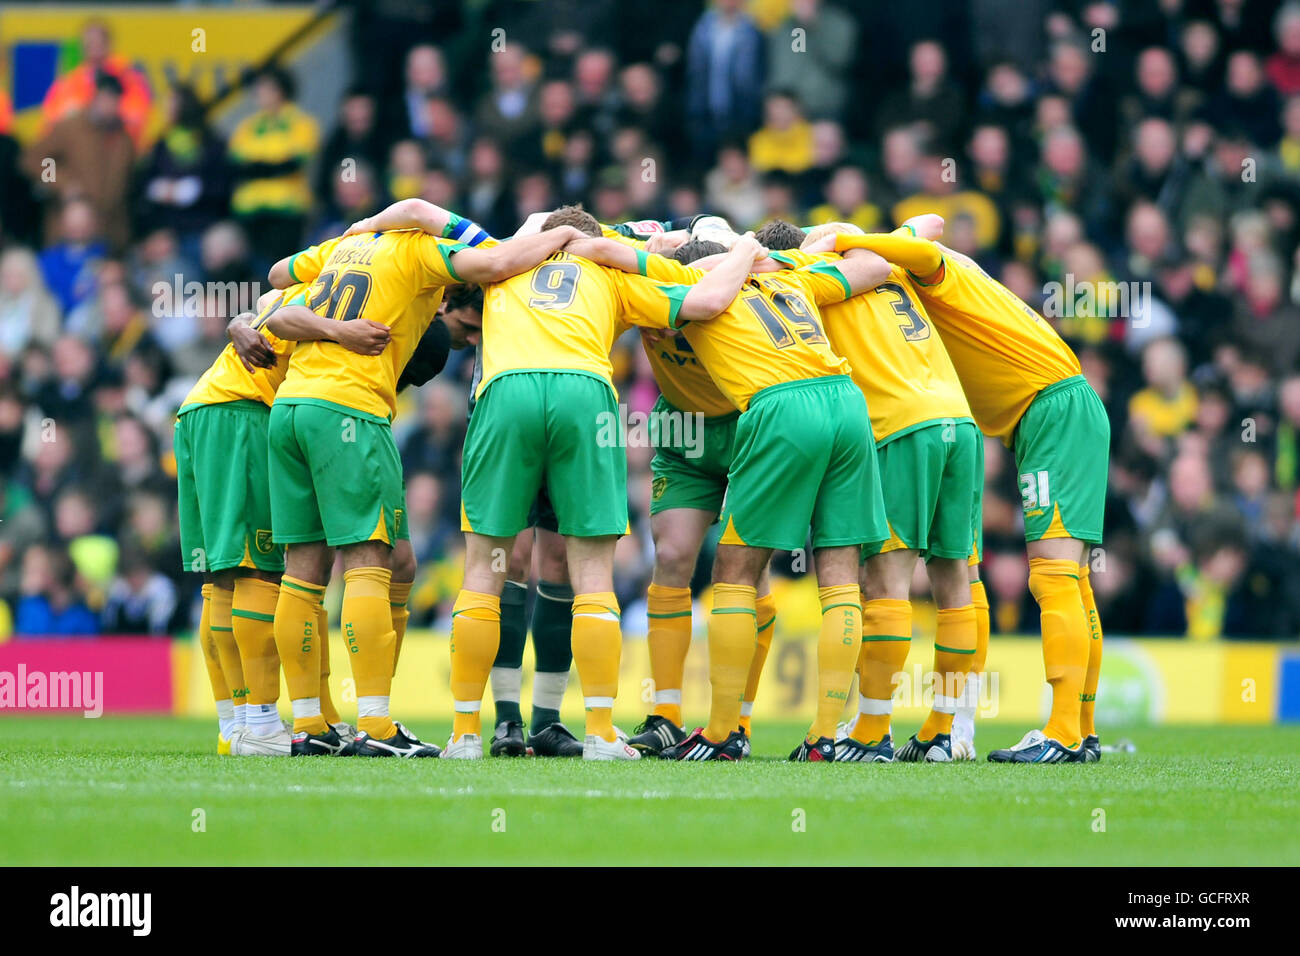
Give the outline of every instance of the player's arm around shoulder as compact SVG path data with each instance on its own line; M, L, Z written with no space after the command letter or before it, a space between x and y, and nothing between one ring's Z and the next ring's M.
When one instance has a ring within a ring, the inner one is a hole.
M748 277L755 262L767 257L768 252L750 233L739 239L723 259L691 286L682 302L678 315L682 321L707 321L724 312L736 298Z
M346 321L340 321L323 318L301 304L281 305L266 318L265 327L277 337L295 341L333 341L358 354L370 356L380 355L391 339L389 326L363 318Z
M460 281L485 285L500 282L534 268L574 239L584 234L573 227L565 225L540 232L535 235L511 239L489 248L459 248L451 254L452 264Z

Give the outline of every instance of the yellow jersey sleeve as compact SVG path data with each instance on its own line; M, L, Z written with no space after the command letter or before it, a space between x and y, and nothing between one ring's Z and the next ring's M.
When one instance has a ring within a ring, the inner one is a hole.
M416 257L419 269L423 271L424 281L423 288L441 287L462 282L452 263L452 257L456 252L469 247L462 243L443 239L420 232L415 235L409 246L411 253Z
M842 302L852 294L852 289L848 281L838 267L833 261L819 261L795 270L785 271L777 274L800 285L818 306Z
M334 237L300 252L290 258L288 268L291 277L295 283L311 282L318 276L324 263L329 257L340 241L340 237Z

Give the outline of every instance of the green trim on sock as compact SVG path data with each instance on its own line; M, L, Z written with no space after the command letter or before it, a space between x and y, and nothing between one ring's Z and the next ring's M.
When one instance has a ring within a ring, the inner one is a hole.
M274 622L274 614L267 614L251 611L232 608L232 617L236 617L255 620L265 622Z

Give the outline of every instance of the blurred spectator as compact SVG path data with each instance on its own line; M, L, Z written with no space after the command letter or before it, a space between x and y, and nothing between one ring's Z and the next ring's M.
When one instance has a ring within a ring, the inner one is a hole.
M24 160L24 167L39 189L62 201L79 197L89 203L97 215L104 235L115 251L124 247L129 239L128 191L135 150L118 114L123 88L120 80L108 73L99 73L94 76L93 94L85 108L69 114L55 122L43 136L28 147ZM47 202L46 242L59 238L56 202Z
M538 119L538 107L537 92L531 79L525 49L517 43L507 43L504 47L489 58L492 78L492 88L479 102L476 114L476 124L481 136L507 148L535 127Z
M137 147L143 144L152 98L146 78L129 64L126 57L112 53L112 37L108 24L95 18L83 26L80 39L81 63L51 83L42 104L42 114L46 133L63 120L86 109L98 97L103 77L112 77L120 95L112 104L112 108Z
M745 12L743 0L715 0L714 5L699 18L692 31L687 52L686 119L697 164L704 165L713 158L717 144L727 139L747 135L759 124L762 88L766 75L764 39L753 19Z
M1197 413L1197 392L1187 379L1186 353L1177 340L1165 338L1153 341L1146 346L1142 354L1142 368L1146 386L1132 396L1129 402L1129 417L1131 426L1136 430L1140 440L1171 438L1181 433L1195 420ZM1158 446L1150 450L1158 454L1164 450Z
M228 147L236 183L231 200L231 209L245 227L257 256L269 263L300 248L306 216L313 203L306 171L317 150L319 138L317 121L293 103L295 88L291 76L281 68L267 68L254 79L256 111L236 125Z
M30 345L49 347L59 334L60 318L59 305L48 291L36 256L29 249L14 247L0 254L0 351L13 358Z
M718 150L718 165L707 174L705 181L705 196L706 208L710 211L724 216L738 226L746 228L759 222L764 212L763 196L759 181L749 163L745 151L737 145L728 145Z
M56 637L89 636L99 632L99 622L91 609L77 593L72 563L63 549L42 545L34 545L23 554L19 598L14 613L14 632L17 637Z
M103 630L107 633L165 635L172 624L178 603L175 585L167 576L153 569L148 554L132 549L123 553L119 571L109 587L101 617Z
M762 127L749 137L749 155L751 164L758 173L779 170L794 174L801 173L808 169L813 161L812 127L804 117L798 100L789 91L775 90L765 97L763 110L764 120Z
M769 34L767 54L769 88L791 91L811 119L834 119L842 116L848 99L848 71L853 61L857 36L857 24L852 18L833 4L819 0L791 0L788 14Z
M171 90L168 103L168 127L145 159L140 170L141 196L138 229L145 233L160 229L172 230L190 260L196 259L201 232L227 213L230 196L230 175L223 144L207 126L202 107L192 89L179 84Z
M937 41L925 40L913 45L909 58L909 84L906 90L885 98L879 110L878 122L881 129L907 124L917 124L923 128L933 147L945 155L952 155L959 141L959 131L965 106L963 95L948 76L947 53Z

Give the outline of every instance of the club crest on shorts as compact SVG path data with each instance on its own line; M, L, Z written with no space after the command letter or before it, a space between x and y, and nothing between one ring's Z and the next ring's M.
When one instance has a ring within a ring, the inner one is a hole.
M653 479L652 486L652 496L654 500L658 500L662 497L667 485L668 480L667 476L661 476Z
M255 533L255 545L258 552L264 554L268 554L272 552L274 548L272 537L272 532L269 530L258 529Z

